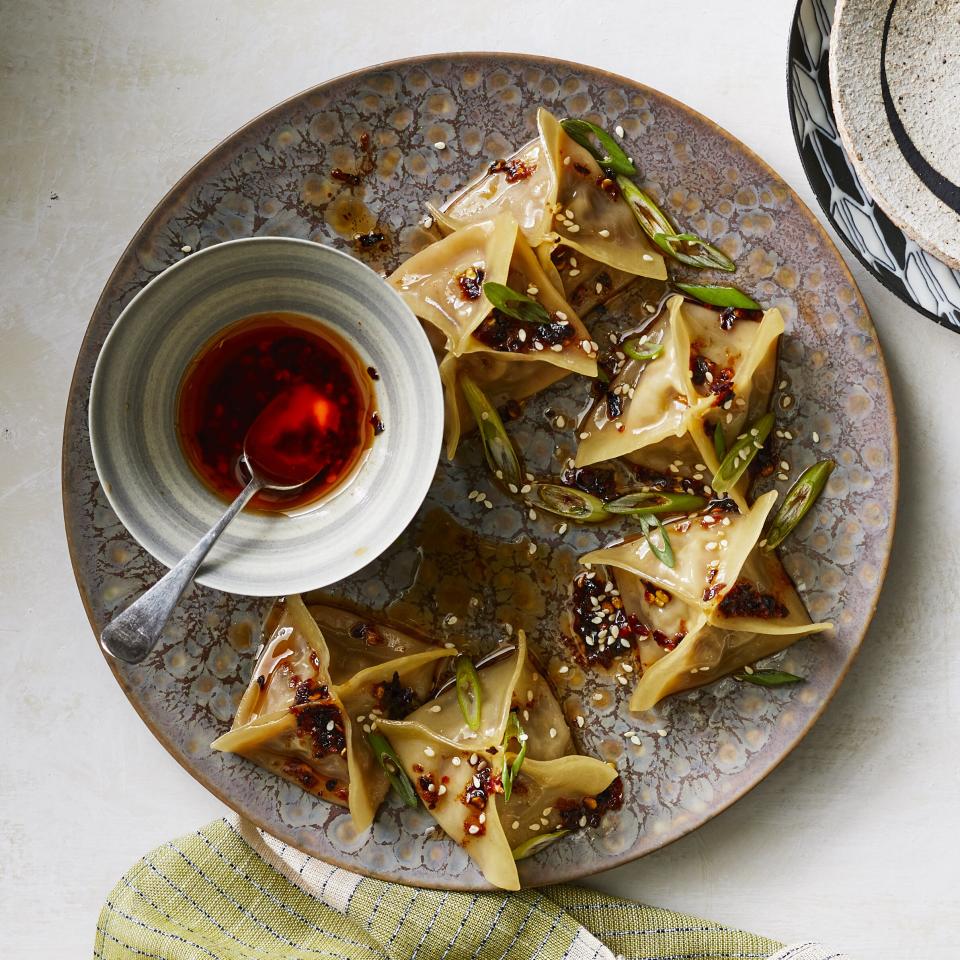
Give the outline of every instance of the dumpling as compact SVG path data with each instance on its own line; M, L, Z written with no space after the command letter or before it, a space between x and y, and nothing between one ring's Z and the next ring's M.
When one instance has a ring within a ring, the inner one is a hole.
M455 232L431 244L408 259L387 279L417 316L431 324L447 336L447 348L454 353L461 352L468 337L493 308L483 291L484 282L506 283L517 236L517 223L508 212L495 217L478 222Z
M541 107L537 115L538 138L520 149L509 159L493 163L488 171L433 215L444 230L458 230L509 210L532 248L547 244L547 253L558 244L629 275L666 279L665 260L650 242L613 182L608 179L591 154L568 136L555 116Z
M685 517L665 525L673 548L676 566L669 568L656 557L643 536L586 554L581 562L615 567L616 582L626 610L641 623L638 653L643 672L630 701L631 711L649 710L665 696L706 684L787 647L800 637L832 628L830 623L813 623L778 557L757 547L765 521L777 496L775 490L763 495L744 515L713 506L694 518Z
M774 385L778 343L785 326L778 309L767 310L759 322L748 318L725 321L722 313L674 296L667 302L666 313L647 330L646 348L662 343L663 351L653 359L641 361L627 358L604 397L596 403L581 425L576 461L578 468L620 456L658 475L711 477L719 466L713 434L719 428L731 442L747 422L751 422L767 409ZM728 495L745 511L748 479L745 474Z
M432 692L439 663L455 651L433 647L397 631L368 623L353 614L319 604L307 608L300 597L294 595L273 605L264 628L268 639L229 731L212 743L213 749L237 753L322 798L349 808L356 830L366 830L389 789L389 780L376 760L365 736L377 716L399 718L416 709Z
M598 822L604 811L620 804L620 792L610 787L618 779L615 769L599 760L573 755L573 742L560 707L546 681L528 660L525 637L518 631L516 648L478 671L481 695L478 730L469 727L453 687L402 721L378 721L377 728L387 737L425 806L452 839L462 845L490 883L506 889L520 889L515 858L530 849L530 839ZM509 800L505 800L505 763L513 770L522 746L527 748L512 783Z
M517 235L505 283L513 290L535 299L545 310L550 319L542 323L520 321L494 308L449 352L440 365L446 405L445 432L448 458L453 459L461 435L474 426L473 417L458 386L459 376L468 374L497 408L510 401L524 400L571 373L593 377L597 375L597 348L577 314L554 287L536 256L522 235Z
M541 108L538 114L538 128L556 179L553 226L557 242L609 266L633 275L665 280L667 276L665 260L653 246L614 182L608 178L589 151L568 136L555 116Z

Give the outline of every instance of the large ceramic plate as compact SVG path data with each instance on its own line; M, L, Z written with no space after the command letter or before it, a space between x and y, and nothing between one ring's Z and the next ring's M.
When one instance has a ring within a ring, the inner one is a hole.
M355 235L375 228L386 235L385 247L363 255L375 268L390 269L426 239L418 223L427 200L435 200L533 134L536 105L624 127L630 151L669 210L737 258L738 283L763 302L780 305L789 326L783 347L779 426L792 434L779 451L796 469L828 454L840 464L809 522L789 542L786 562L815 618L836 621L836 635L802 640L777 661L809 679L804 686L770 691L728 680L670 699L638 718L627 711L628 690L611 673L575 666L562 676L557 669L570 658L560 633L577 556L617 530L570 529L561 537L555 519L531 516L487 482L475 436L463 444L456 464L441 463L429 497L406 533L377 561L326 594L417 626L444 640L463 638L474 651L491 646L504 635L503 623L525 628L571 719L583 714L588 722L573 729L583 752L615 761L625 782L625 806L599 830L570 837L520 866L526 885L566 881L629 861L692 831L755 785L793 748L826 705L855 656L877 601L888 557L896 503L898 449L889 386L872 322L843 261L816 220L780 178L750 151L705 119L657 91L589 67L519 55L440 55L376 67L323 84L270 110L218 146L177 184L134 237L108 282L81 349L66 418L63 475L66 524L78 583L95 631L162 572L119 524L98 485L88 442L86 410L91 373L104 337L126 302L152 277L193 249L235 237L282 233L353 250ZM135 708L168 750L207 788L256 824L295 847L348 868L412 884L476 890L486 885L460 848L435 835L429 815L388 802L370 833L356 836L345 811L326 804L236 756L209 751L209 743L227 728L252 669L264 603L193 587L154 654L140 667L111 666ZM511 428L532 471L554 473L575 444L574 419L586 400L586 384L571 380L531 403ZM370 170L355 194L329 174L337 167L353 170L361 162ZM608 322L637 306L629 296L608 312ZM490 494L491 510L466 495L480 486ZM365 132L372 138L366 162L357 143Z

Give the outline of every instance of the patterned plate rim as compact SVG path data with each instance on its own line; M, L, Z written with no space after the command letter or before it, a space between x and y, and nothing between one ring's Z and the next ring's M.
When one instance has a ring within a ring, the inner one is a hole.
M673 97L656 90L656 95L728 140L768 174L788 188L798 211L837 253L838 262L873 333L882 374L881 386L890 418L891 474L891 511L876 588L867 605L867 616L835 681L805 723L798 727L787 747L764 768L757 770L753 779L727 795L690 823L649 850L636 852L631 849L605 860L573 865L571 869L536 882L524 882L524 889L580 880L629 863L680 840L725 811L765 779L799 745L832 700L859 653L876 610L889 565L899 503L900 465L897 419L889 377L881 345L864 299L851 273L826 229L805 203L776 171L750 148L717 123ZM119 269L144 235L155 216L212 163L223 146L253 126L331 84L363 77L372 72L448 61L454 57L476 58L493 65L500 58L540 65L546 62L578 72L588 72L642 93L655 90L648 85L590 65L564 59L501 51L459 51L412 56L373 64L338 75L300 91L251 118L212 147L173 184L146 217L120 255L96 303L81 342L68 393L61 457L61 495L67 544L77 588L94 636L99 639L91 599L82 585L76 543L71 533L66 492L67 484L68 425L81 362L92 335L92 325L113 286ZM124 682L113 661L101 648L101 652L116 680L141 720L177 763L215 797L266 834L275 836L274 829L236 808L230 797L197 771L190 768L175 746L155 727ZM473 893L497 889L485 883L475 884L418 878L417 887ZM356 864L352 868L363 875L390 882L398 882L395 874ZM294 839L280 835L280 839L296 848ZM352 867L331 859L332 864L346 870Z
M793 56L792 52L795 40L799 35L799 22L801 6L809 0L796 0L787 39L787 52L785 69L787 101L790 126L794 141L807 182L823 214L835 232L864 268L886 289L916 311L941 326L954 332L960 333L959 325L921 305L918 301L910 296L906 287L892 283L878 268L873 265L839 225L830 208L829 199L824 197L815 185L813 173L821 170L805 152L802 138L796 122L796 107L792 79ZM828 86L821 90L832 115L833 111L832 94ZM855 171L852 171L863 193L873 201L872 197L863 185ZM892 227L903 234L902 229L891 221ZM945 264L946 269L953 269Z

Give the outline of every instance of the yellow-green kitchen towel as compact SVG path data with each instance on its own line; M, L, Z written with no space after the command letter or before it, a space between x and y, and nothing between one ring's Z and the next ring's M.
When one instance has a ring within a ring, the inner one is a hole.
M420 889L368 879L308 857L238 819L223 819L155 849L135 865L112 890L97 923L94 957L111 960L416 960L479 958L494 960L732 960L743 957L770 960L850 960L811 942L786 947L776 941L683 914L608 897L578 886L558 886L514 893L467 894Z

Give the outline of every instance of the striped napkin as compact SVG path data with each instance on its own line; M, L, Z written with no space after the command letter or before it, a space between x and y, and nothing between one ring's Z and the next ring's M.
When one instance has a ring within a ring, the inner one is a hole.
M776 960L850 960L811 942L787 947L775 941L687 915L609 897L581 887L559 886L514 893L465 894L419 889L365 878L305 856L239 819L222 819L154 850L135 865L112 890L97 923L94 957L106 960L302 960L432 960L466 958L489 960L732 960L737 957Z

